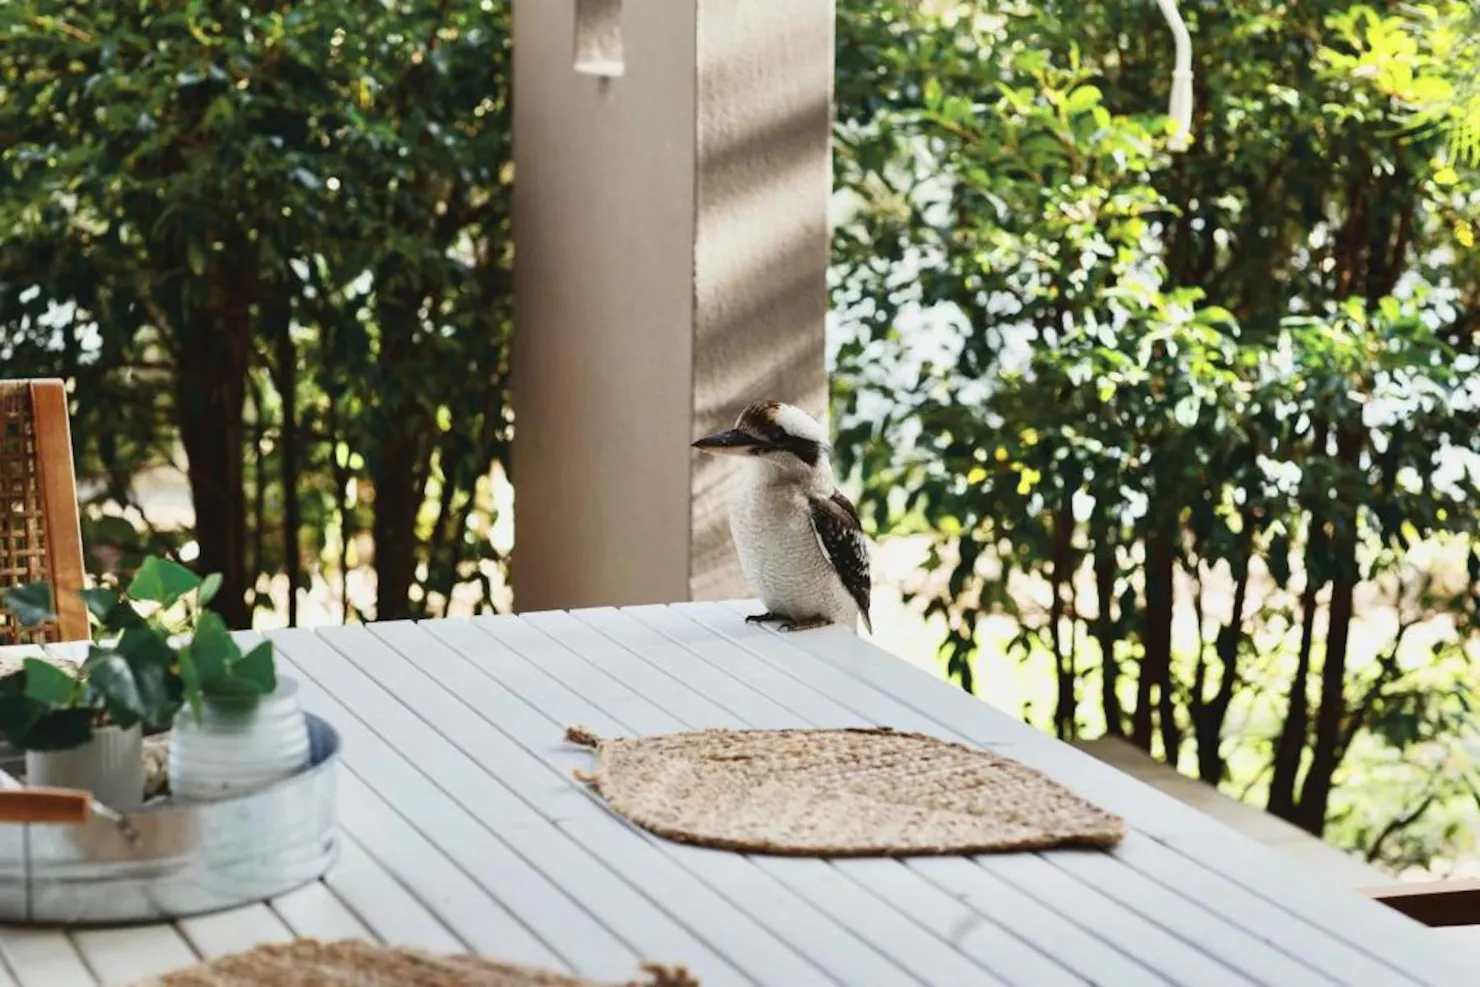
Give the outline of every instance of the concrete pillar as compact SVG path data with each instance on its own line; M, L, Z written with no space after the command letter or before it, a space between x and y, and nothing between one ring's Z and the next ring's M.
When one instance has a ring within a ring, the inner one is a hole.
M657 602L745 595L725 522L735 463L693 454L690 441L725 424L750 400L775 397L823 415L826 397L824 354L834 8L829 0L525 0L514 7L515 287L514 395L515 605L518 610Z

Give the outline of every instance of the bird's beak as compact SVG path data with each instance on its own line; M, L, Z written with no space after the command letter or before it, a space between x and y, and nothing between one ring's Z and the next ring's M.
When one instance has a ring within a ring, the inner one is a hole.
M726 455L743 455L762 443L754 436L734 428L701 438L693 443L693 448L713 454Z

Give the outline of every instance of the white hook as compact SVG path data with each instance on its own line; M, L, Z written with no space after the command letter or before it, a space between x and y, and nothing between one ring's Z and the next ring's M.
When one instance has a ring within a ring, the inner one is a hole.
M1190 145L1193 96L1192 88L1193 76L1191 65L1191 38L1177 6L1177 0L1156 0L1172 31L1175 42L1175 63L1172 81L1169 115L1179 125L1169 142L1169 148L1174 151L1183 151Z

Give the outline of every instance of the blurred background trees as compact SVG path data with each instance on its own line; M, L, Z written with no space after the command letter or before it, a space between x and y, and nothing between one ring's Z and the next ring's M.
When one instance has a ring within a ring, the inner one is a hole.
M991 700L982 652L988 620L1010 620L1012 649L1043 684L1027 717L1067 737L1115 733L1225 789L1393 866L1466 851L1480 795L1469 703L1480 559L1474 548L1480 312L1480 15L1466 3L1182 3L1196 42L1196 142L1182 155L1166 151L1170 36L1149 0L842 0L838 20L834 360L839 453L876 534L917 534L930 544L918 605L943 624L942 671ZM226 574L218 606L231 624L295 623L311 595L344 621L506 606L504 483L512 425L507 392L511 308L509 3L505 0L410 0L362 5L171 0L14 0L0 6L0 366L6 376L59 375L74 381L74 429L93 572L126 571L153 550ZM190 504L160 511L161 478L185 475Z
M505 458L509 436L506 353L511 313L509 31L507 3L465 1L371 5L39 0L6 4L0 15L0 354L7 376L56 374L73 380L80 475L89 492L84 538L100 568L131 565L145 549L185 550L203 569L225 574L217 605L234 627L249 624L252 609L273 606L268 577L286 577L285 619L296 623L299 593L314 578L340 583L373 552L376 617L441 612L455 584L471 582L485 605L495 597L500 570L487 538L493 510L490 467ZM172 466L188 473L194 530L152 530L137 501L140 478Z
M1053 682L1052 700L1032 716L1064 736L1118 734L1189 772L1265 803L1272 812L1396 864L1430 855L1480 803L1468 694L1480 561L1475 545L1480 276L1474 246L1480 194L1464 87L1480 73L1469 8L1326 3L1183 5L1195 40L1196 142L1186 154L1166 153L1170 34L1152 3L889 3L845 6L839 28L837 186L844 191L835 243L838 443L877 530L929 532L932 565L945 573L919 601L946 621L943 662L964 687L992 695L975 671L984 621L1005 613L1017 629L1011 648Z

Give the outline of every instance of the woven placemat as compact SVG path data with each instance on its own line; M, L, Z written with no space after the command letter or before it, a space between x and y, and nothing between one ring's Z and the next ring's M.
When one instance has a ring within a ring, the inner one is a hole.
M568 729L566 740L597 749L596 770L576 776L596 789L614 810L654 833L673 840L745 852L822 857L932 855L1034 850L1063 846L1113 847L1124 836L1123 820L1092 805L1040 773L1009 759L930 737L887 729L709 730L630 739L600 739L580 727Z
M439 956L416 950L385 947L356 939L330 942L302 939L284 944L268 945L139 982L130 987L700 987L698 982L681 969L645 966L643 979L622 984L599 982L468 955Z

